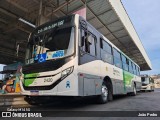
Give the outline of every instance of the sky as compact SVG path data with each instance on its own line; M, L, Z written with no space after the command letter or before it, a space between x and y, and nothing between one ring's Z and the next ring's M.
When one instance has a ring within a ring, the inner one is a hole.
M143 74L160 74L160 0L122 0L122 2L133 24L137 32L144 47L151 61L152 66L152 70L143 72L140 73Z
M160 74L160 0L122 0L122 2L133 24L137 32L144 47L151 61L152 66L152 70L143 72L140 73L143 74ZM0 66L0 71L4 70L3 69L3 67L1 64ZM1 76L0 74L0 78L1 80Z

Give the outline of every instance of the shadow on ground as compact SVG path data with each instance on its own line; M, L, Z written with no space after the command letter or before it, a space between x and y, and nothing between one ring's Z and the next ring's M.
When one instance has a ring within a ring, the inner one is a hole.
M32 110L35 110L33 109L37 110L37 107L40 108L52 109L61 110L68 110L66 109L70 110L68 109L80 108L87 107L95 105L104 105L102 104L98 104L96 100L96 97L92 96L93 97L74 97L68 98L70 97L64 97L58 98L55 100L53 100L49 102L46 104L42 104L37 106L33 106ZM110 102L106 104L108 104L114 102L118 102L120 100L121 102L121 100L133 97L135 96L123 95L117 95L113 97L113 101L108 101ZM139 94L138 92L137 97Z

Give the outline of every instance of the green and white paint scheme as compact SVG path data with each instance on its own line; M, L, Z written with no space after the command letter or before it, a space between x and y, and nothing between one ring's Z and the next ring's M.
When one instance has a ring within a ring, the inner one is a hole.
M35 90L39 91L38 95L41 96L82 96L101 95L102 93L102 84L105 79L110 80L113 88L113 95L120 94L126 94L130 92L133 92L133 88L135 84L136 85L136 89L138 92L141 88L141 80L139 76L126 71L121 68L117 67L113 64L110 64L102 60L100 56L100 49L102 48L95 49L98 51L96 51L99 56L94 57L94 56L89 55L88 53L84 53L80 54L81 40L80 20L80 19L84 19L77 15L75 15L74 20L75 36L74 40L75 42L75 54L69 58L71 58L71 59L57 69L49 71L31 73L27 74L24 75L24 82L21 82L22 94L30 96L33 89L32 89L29 89L34 87L37 88L33 90ZM88 31L89 31L95 35L97 39L97 42L101 38L111 45L113 49L114 48L122 54L122 53L119 49L100 33L92 26L87 22L86 21ZM53 88L47 89L40 89L41 86L45 87L53 85L54 84L55 84ZM96 47L99 47L100 42L96 43ZM69 71L72 66L74 68L72 72ZM138 66L134 61L132 61L134 64ZM29 87L26 90L25 87ZM130 60L129 57L125 56ZM66 58L62 58L60 59L64 59ZM65 77L63 76L66 75ZM68 86L70 87L65 87Z
M124 85L127 86L129 86L129 88L132 84L133 79L134 81L134 75L126 71L123 71L123 73L124 79L123 77L124 81Z
M52 76L48 77L39 77L42 76L46 75L43 73L32 73L30 74L25 74L24 77L25 80L24 83L25 86L47 86L53 84L55 82L56 82L57 79L61 78L61 74L60 73L56 74L53 78Z
M25 86L31 86L36 82L36 78L40 76L39 75L38 73L33 73L29 74L24 74L24 78L27 78L24 83Z

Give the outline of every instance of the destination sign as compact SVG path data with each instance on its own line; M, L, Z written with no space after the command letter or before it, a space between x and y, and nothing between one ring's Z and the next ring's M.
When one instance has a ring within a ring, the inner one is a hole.
M68 17L64 17L60 19L55 21L51 21L44 24L38 27L37 26L36 33L40 34L38 33L40 33L53 29L57 27L60 27L66 25L71 25L72 24L71 20L72 22L72 16L66 16Z
M54 23L50 25L40 29L38 29L38 33L39 33L52 29L56 27L58 27L64 24L64 20L60 21L56 23Z

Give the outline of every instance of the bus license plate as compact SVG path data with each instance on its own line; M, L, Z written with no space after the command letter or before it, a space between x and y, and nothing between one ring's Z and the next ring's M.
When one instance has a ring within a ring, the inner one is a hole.
M39 95L39 91L30 91L31 95Z

